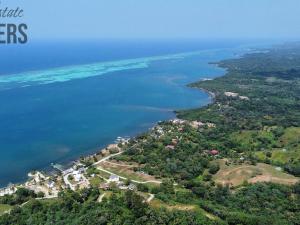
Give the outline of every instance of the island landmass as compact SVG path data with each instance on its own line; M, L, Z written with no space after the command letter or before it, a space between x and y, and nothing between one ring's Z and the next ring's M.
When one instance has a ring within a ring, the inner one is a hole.
M300 224L300 44L294 43L274 47L267 51L247 54L240 58L220 61L218 65L228 70L225 75L212 80L201 80L188 86L204 90L213 96L212 103L202 108L176 111L177 119L160 122L149 131L130 139L118 137L117 143L111 145L95 154L80 158L72 167L65 170L58 168L58 175L50 176L38 171L30 173L30 179L25 183L17 186L12 185L0 191L0 224L169 224L217 224L228 225L241 224L245 225L270 224Z

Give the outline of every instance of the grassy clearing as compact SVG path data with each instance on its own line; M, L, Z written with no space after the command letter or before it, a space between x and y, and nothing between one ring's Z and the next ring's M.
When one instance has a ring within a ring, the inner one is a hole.
M89 180L91 185L94 187L99 187L99 186L103 181L104 180L99 177L95 176L95 177L90 178L90 180Z
M38 200L41 201L45 203L51 203L56 202L60 199L58 198L50 198L48 199L42 199Z
M149 198L150 194L149 196L149 193L142 192L138 191L137 194L144 198L145 200Z
M132 168L132 165L118 164L113 163L113 164L108 162L104 162L99 165L102 167L102 168L107 170L120 176L125 177L132 180L142 181L146 181L157 180L152 176L135 172Z
M275 137L274 132L277 128L275 127L265 127L265 130L247 130L233 133L231 136L231 140L239 144L242 151L257 151L261 150L266 151L286 149L288 151L300 151L300 127L290 127L283 130L283 134L279 137ZM262 155L258 153L258 157L263 157Z
M12 206L5 204L0 204L0 215L2 215L12 209Z
M105 193L105 198L109 199L112 195L114 193L111 191L104 191L100 193Z
M293 176L282 172L278 170L274 167L270 165L262 163L259 163L255 166L246 164L238 165L232 165L226 166L224 160L220 160L220 169L217 174L213 176L214 181L224 185L228 185L233 187L241 185L246 181L250 183L263 182L270 182L283 184L290 185L295 184L300 179Z
M151 206L156 208L160 208L163 207L169 210L182 210L186 211L193 210L197 210L195 209L199 206L195 205L189 205L177 203L173 205L170 205L158 199L153 199L150 203Z
M269 159L275 164L283 164L287 163L292 160L300 160L300 149L295 150L277 149L272 151L272 155ZM267 159L266 152L262 151L260 151L255 153L258 158L263 161Z
M110 175L110 174L100 170L97 170L97 175L98 175L103 178L108 179L109 179Z
M286 129L283 135L281 136L279 141L283 144L287 146L289 146L293 147L293 145L295 145L299 147L300 141L300 127L291 127Z
M165 203L158 199L154 199L149 203L152 207L157 208L161 208L161 207L165 208L169 210L177 210L190 211L194 211L202 214L209 218L209 219L214 220L219 220L219 218L201 208L197 205L190 204L192 205L177 203L173 205L170 205Z
M137 174L136 174L133 172L131 172L127 170L119 170L115 168L106 168L106 167L104 168L120 176L125 177L128 179L133 180L142 181L146 181Z
M254 130L248 130L244 131L236 132L231 135L231 139L235 142L240 144L242 150L248 150L261 149L265 147L267 145L272 145L276 143L273 133L267 130L258 131Z
M266 151L259 151L255 153L258 158L263 161L267 159L271 160L272 163L277 164L285 164L294 160L300 160L300 127L291 127L284 130L284 134L280 137L277 144L279 146L283 146L280 148L274 148L269 151L273 154L269 158L266 155Z

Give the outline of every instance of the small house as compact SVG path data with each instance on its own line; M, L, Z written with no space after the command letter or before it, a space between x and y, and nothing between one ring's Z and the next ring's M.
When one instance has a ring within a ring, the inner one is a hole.
M73 172L74 180L77 182L81 181L82 177L81 173L80 172L76 170L76 171Z
M214 155L214 156L219 154L219 151L214 149L210 151L210 154L213 155Z
M135 190L136 190L136 185L135 185L131 183L128 187L128 189L132 191Z
M119 182L119 176L112 174L111 176L110 174L109 181L110 182Z
M52 181L48 181L47 184L48 188L52 189L53 187L54 189L55 184L56 183Z

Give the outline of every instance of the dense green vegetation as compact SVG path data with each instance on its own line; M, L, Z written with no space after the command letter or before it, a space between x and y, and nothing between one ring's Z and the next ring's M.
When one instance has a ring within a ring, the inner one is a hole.
M205 125L197 127L187 123L177 124L170 122L161 122L158 130L153 130L137 137L124 147L125 152L114 159L125 161L132 161L139 164L134 170L152 175L163 180L161 186L151 186L147 184L136 185L139 191L153 193L158 200L169 206L180 204L198 207L194 210L169 209L152 207L143 200L141 196L133 192L123 192L115 190L113 195L100 203L96 202L100 194L98 188L85 189L77 192L69 191L61 192L59 199L49 201L33 200L36 194L23 190L13 195L0 198L0 204L16 205L11 212L0 217L0 224L122 224L214 224L245 225L276 224L280 225L293 224L300 224L300 183L288 186L269 183L244 184L233 189L228 186L216 185L212 178L220 168L216 162L218 158L227 158L238 163L244 161L253 165L259 161L279 166L290 173L300 177L300 45L294 44L274 48L267 52L250 54L238 59L221 61L219 65L228 69L228 74L217 79L198 82L190 85L215 93L214 103L200 109L177 111L178 117L190 121L202 121ZM91 168L89 173L94 173L95 168ZM217 150L217 154L212 154L211 150ZM20 204L30 201L20 208ZM207 123L214 123L210 127Z
M300 123L300 48L299 44L293 44L272 49L268 52L251 54L239 59L229 60L225 60L219 65L228 69L227 75L211 81L198 82L190 86L201 88L215 93L215 102L207 107L200 109L182 111L178 112L178 116L186 119L207 121L216 123L218 128L214 131L227 140L227 146L222 139L216 140L225 147L229 147L231 151L227 150L224 154L235 152L249 154L253 160L252 153L260 151L265 155L270 151L284 150L282 155L292 155L297 157L288 157L285 161L271 160L267 159L267 163L273 163L277 165L282 165L289 172L296 175L300 175L300 167L299 158L295 152L300 149L300 135L299 131ZM229 92L238 93L237 97L226 96L224 92ZM248 97L246 99L241 99L240 96Z
M243 224L247 225L254 224L276 224L280 225L289 224L299 224L300 220L300 215L299 211L300 207L300 196L295 192L293 188L285 186L273 184L258 183L258 184L246 186L233 194L229 191L227 187L218 186L208 199L212 200L201 203L203 208L217 215L228 222L228 224Z
M1 215L9 211L12 207L10 205L4 204L0 204L0 215Z
M118 159L139 162L143 171L158 177L171 177L188 189L192 191L191 193L212 202L212 207L207 209L221 209L213 213L233 224L299 224L299 214L292 214L299 209L299 196L287 194L284 186L260 185L248 186L233 196L229 189L216 188L210 177L218 168L213 168L212 161L215 157L207 154L207 150L218 149L219 156L238 160L241 158L254 164L259 161L283 167L289 173L300 176L300 161L299 157L300 133L300 45L293 45L293 47L286 46L273 49L267 52L251 54L239 59L222 61L219 65L228 69L228 73L224 76L216 79L198 82L190 86L204 89L215 94L214 103L200 109L186 110L177 112L179 118L192 121L196 120L216 124L215 128L204 127L199 129L186 126L180 132L176 126L166 122L159 124L166 133L159 138L153 138L153 134L149 133L137 138L135 142L131 143L129 150ZM173 200L180 201L174 193L165 195L159 192L160 199L167 201ZM174 150L169 150L164 147L170 144L174 138L179 140ZM212 201L211 190L221 191L222 195ZM262 206L266 201L272 204L270 208ZM275 206L282 210L283 214L275 210ZM245 209L240 209L244 206L232 203L244 203ZM232 214L224 213L228 210L233 210ZM251 197L256 198L256 203L250 199ZM194 197L185 196L186 200ZM258 195L258 189L263 193ZM263 199L269 197L275 199ZM218 202L218 198L223 200ZM249 202L244 202L247 198Z
M143 202L141 197L133 192L129 191L124 194L115 194L109 199L105 200L101 203L96 202L99 193L98 190L93 189L89 190L84 190L79 193L71 191L62 192L59 200L45 201L32 200L23 207L17 207L12 210L11 213L0 217L0 224L5 225L13 224L16 225L28 224L32 225L37 224L57 224L87 225L104 224L138 224L179 224L217 224L210 221L202 215L197 214L193 212L172 211L153 209Z
M165 122L161 123L165 131L172 130L169 134L158 139L147 134L138 137L135 142L131 143L129 149L123 156L116 157L121 160L135 161L146 166L141 169L149 174L158 177L171 177L178 181L191 179L203 173L204 170L209 167L209 162L212 158L208 155L203 153L204 150L213 146L218 147L211 142L205 139L205 134L199 132L189 126L184 126L184 132L177 131L179 130L169 122ZM166 146L172 143L172 139L179 140L174 150L166 148ZM178 138L180 135L180 141Z
M176 181L192 179L203 173L204 169L208 167L208 162L211 158L202 153L207 149L218 149L222 157L238 158L242 156L254 163L258 160L282 166L290 173L300 176L300 168L299 157L291 157L284 162L258 157L257 152L261 152L265 155L272 151L285 149L288 156L290 152L297 152L300 145L300 69L299 65L300 57L300 47L297 45L292 48L287 47L274 49L266 53L258 53L247 55L243 58L223 61L220 66L228 68L228 72L225 76L212 80L203 81L192 84L191 86L203 89L215 93L215 99L214 103L199 109L178 111L178 117L183 119L214 123L217 127L196 129L186 125L182 131L176 130L176 126L166 122L160 124L167 133L160 138L155 138L149 133L141 136L130 146L130 150L126 152L127 158L123 155L121 160L135 161L143 165L143 169L150 174L161 177L175 177ZM171 144L174 138L179 140L174 151L166 150L165 146ZM237 96L228 96L227 92L233 93ZM137 146L132 149L132 145Z
M24 203L31 199L38 197L42 197L44 196L43 193L34 194L36 193L34 191L23 188L19 188L16 192L15 194L11 195L6 195L2 197L0 197L0 204L16 205Z
M58 199L46 200L36 200L32 199L21 207L19 205L12 208L11 212L0 217L0 224L6 225L15 224L13 225L56 224L123 224L199 224L225 224L239 224L244 225L255 224L276 224L280 225L291 224L299 224L300 220L300 184L291 187L266 183L251 185L247 185L233 193L226 187L218 185L215 187L196 182L191 183L187 186L192 189L192 192L184 189L180 190L174 187L171 180L166 180L155 190L153 190L158 198L167 203L172 204L180 203L197 205L209 213L216 216L216 219L211 220L206 217L199 211L167 210L163 208L154 208L145 203L142 197L131 191L123 192L117 191L109 198L105 199L100 204L96 201L100 193L97 188L84 189L78 192L74 192L70 190L61 192Z

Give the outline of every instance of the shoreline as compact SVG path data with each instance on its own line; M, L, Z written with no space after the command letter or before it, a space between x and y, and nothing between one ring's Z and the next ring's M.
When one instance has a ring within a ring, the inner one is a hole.
M117 137L114 142L115 143L109 143L99 150L97 150L93 153L89 153L89 154L78 157L65 163L59 164L61 163L52 163L43 169L33 170L28 172L27 175L26 179L17 183L10 183L5 186L1 187L0 188L0 197L2 192L8 189L21 187L32 179L33 175L31 174L42 174L50 177L54 177L56 176L61 172L68 170L78 163L80 163L81 159L85 160L101 154L108 150L110 146L113 146L119 144L118 139L124 139L122 140L128 139L124 142L127 142L132 139L133 139L138 136L141 132L140 132L132 137L127 136L123 137ZM194 82L193 83L187 84L186 83L185 87L190 88L194 88L207 94L208 94L210 101L208 104L199 107L204 107L211 104L214 104L215 100L216 94L203 88L199 88L191 86ZM163 120L166 121L170 121L178 119L178 111L180 110L173 110L174 117L168 120ZM153 129L158 123L163 121L158 121L152 126L147 128L145 132L148 130ZM201 79L203 80L195 81L196 82L201 82L206 80L208 79ZM187 109L180 109L183 110L191 110L195 108L189 108ZM108 157L114 154L109 154L104 157ZM226 72L220 76L225 76L227 72ZM58 167L61 167L65 169L58 169ZM211 80L212 80L216 78L212 78ZM120 154L122 153L121 151Z
M195 88L204 92L208 94L212 102L208 104L213 104L215 102L216 94L215 93L210 91L203 88L191 87L194 88ZM225 76L224 74L223 76ZM201 80L200 82L202 82Z
M75 159L68 162L63 165L59 163L53 163L57 165L61 165L65 168L69 168L73 165L79 162L81 158L86 159L90 158L103 152L108 150L110 146L111 146L115 145L119 143L118 140L119 138L126 139L127 139L126 142L137 137L140 134L144 132L139 132L132 137L128 136L120 137L116 137L115 141L113 143L109 143L99 150L96 150L95 152L85 155L78 157ZM198 81L197 81L184 85L187 88L192 88L207 94L210 102L202 106L196 107L197 108L193 108L179 109L182 110L191 110L201 108L215 103L215 99L216 95L215 93L210 91L203 88L200 88L189 86L196 82L202 82L208 80L213 80L217 77L209 79L205 78L204 78ZM176 120L181 118L178 118L178 110L174 109L176 110L171 110L174 116L171 118L167 120L159 121L155 122L152 126L148 127L145 132L152 129L156 126L157 126L159 122ZM224 76L228 73L227 72L226 70L223 75L222 75L218 77ZM43 173L43 170L35 170L38 172L42 171ZM52 164L50 166L53 168Z
M103 146L100 150L96 150L85 155L80 156L73 159L68 160L65 162L60 163L58 162L52 163L48 165L42 169L40 169L29 171L26 178L24 176L24 180L19 182L13 183L9 183L6 185L2 187L0 187L0 191L9 187L13 186L15 187L24 185L25 183L29 181L30 176L27 176L33 172L36 172L44 174L51 177L58 175L57 168L54 168L53 165L57 165L60 166L65 169L71 168L74 165L79 162L81 158L85 159L90 158L98 154L102 154L100 153L105 150L109 146L116 143L107 143L109 144ZM213 80L218 77L221 77L226 75L228 71L224 68L222 68L219 64L214 62L214 66L224 69L224 73L218 76L211 78L203 78L199 80L196 80L190 83L185 84L184 87L189 88L194 88L207 94L209 99L208 103L204 105L198 106L194 108L177 109L171 110L171 111L173 115L172 118L163 121L169 121L175 119L179 119L178 116L178 112L182 110L191 110L201 108L211 104L214 104L215 100L216 94L203 88L193 87L192 85L197 82L202 82L208 80ZM144 132L146 132L156 126L160 121L156 121L153 125L147 128ZM133 139L143 132L139 131L136 135L135 133L130 139ZM212 64L210 63L208 62L208 64Z

